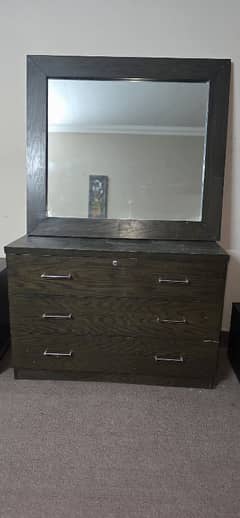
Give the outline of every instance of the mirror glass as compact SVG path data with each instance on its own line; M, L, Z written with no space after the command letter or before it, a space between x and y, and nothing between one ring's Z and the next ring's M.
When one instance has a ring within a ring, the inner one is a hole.
M131 80L111 81L56 79L48 79L48 216L57 217L169 220L201 221L209 88L209 83L160 82L156 81Z

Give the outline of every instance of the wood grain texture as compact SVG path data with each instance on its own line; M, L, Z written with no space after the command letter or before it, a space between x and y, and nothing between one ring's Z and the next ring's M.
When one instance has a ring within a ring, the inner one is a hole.
M113 295L117 297L135 297L154 296L164 300L168 299L189 300L216 302L222 299L224 288L226 266L225 261L212 258L205 259L197 256L193 258L182 256L155 255L150 257L134 254L117 254L109 253L105 257L102 253L76 257L34 256L30 254L19 255L7 254L9 277L9 286L12 293L19 293L23 290L35 296L39 294L57 295L62 296L64 289L64 296L76 296L81 297L92 296L97 298ZM71 275L71 279L66 280L42 279L41 274L54 275ZM159 283L159 277L163 280L182 281L188 280L190 284L175 283L171 284ZM117 260L117 267L112 264L113 260Z
M108 239L101 238L97 239L91 238L87 238L35 237L25 235L5 247L6 253L22 254L29 253L32 255L71 255L69 256L79 255L83 256L89 253L94 253L95 255L99 252L106 254L110 252L115 253L124 253L129 254L134 252L136 253L150 255L161 254L162 256L168 254L193 256L198 255L204 256L204 260L212 260L212 257L216 257L221 256L220 260L228 261L228 255L224 249L217 243L208 241L181 241L149 240L140 240ZM195 259L191 258L192 262Z
M164 249L163 245L152 242L127 245L111 242L87 244L84 240L76 246L73 253L70 245L61 251L61 241L57 240L56 246L41 249L39 239L33 254L34 240L30 240L31 244L27 249L28 240L24 239L18 244L7 248L13 362L16 377L95 379L114 380L114 376L126 381L171 384L182 386L214 386L218 352L226 268L228 257L221 249L212 243L198 246L172 243ZM42 273L53 274L72 274L69 280L48 280L40 278ZM61 320L42 318L43 314L73 315L71 319ZM163 279L188 280L188 284L164 284L158 282L159 276ZM54 358L43 355L45 350L55 353L72 353L72 357ZM155 355L168 356L168 361L155 362ZM161 320L187 320L183 323L165 322ZM183 357L184 361L170 361Z
M168 343L183 340L194 342L195 338L202 337L202 339L219 340L219 330L221 315L221 304L191 303L187 302L183 303L146 298L144 299L106 297L102 299L93 298L79 298L75 299L65 298L38 297L14 297L11 307L14 323L14 332L18 335L27 333L34 340L35 336L38 341L42 338L46 339L49 335L56 336L64 335L73 336L85 335L124 336L157 336ZM72 315L71 319L54 318L53 315ZM45 317L50 314L52 318Z
M225 158L229 89L231 60L201 59L138 58L101 57L41 56L34 55L27 58L28 72L27 109L28 129L27 145L28 203L28 234L44 236L68 236L103 237L129 239L160 239L215 240L219 238L221 219L222 196ZM210 89L208 113L207 138L204 183L204 195L202 221L198 222L174 221L120 220L98 220L59 218L46 218L47 210L47 81L49 77L62 79L121 80L136 78L144 80L190 82L209 82Z
M47 81L44 73L34 60L29 57L27 59L27 226L29 233L46 217L47 211L47 133L46 129L47 121Z
M197 240L212 240L218 237L212 234L212 228L208 228L208 222L174 221L146 220L116 219L70 218L60 218L46 217L30 232L28 232L30 236L57 236L62 237L66 236L73 237L109 238L124 239L148 239ZM214 205L210 204L213 212ZM212 227L212 220L210 220L211 225Z
M128 79L139 78L149 80L174 81L182 81L183 77L189 82L205 82L215 77L220 68L230 66L230 60L225 59L177 58L170 58L128 57L94 56L64 56L42 55L29 55L28 58L34 61L47 77L64 79L68 78L75 79L94 79L98 80L109 79L118 80L123 78Z
M214 240L220 240L223 190L227 132L230 81L231 71L230 62L225 62L225 66L219 67L213 81L209 81L209 97L208 110L207 133L205 160L205 172L203 196L203 213L202 222L208 227L208 232L214 234Z
M216 347L209 347L201 343L195 345L194 354L192 348L189 344L183 343L170 346L162 344L159 340L147 338L120 337L114 336L106 341L106 337L78 337L78 342L71 337L58 337L57 341L53 336L38 343L32 343L31 338L26 335L25 340L20 340L20 345L15 352L14 368L25 368L59 370L94 372L140 374L171 377L207 377L214 371L216 360ZM43 356L46 350L53 353L72 353L72 357L55 357ZM164 361L156 362L154 357L157 353ZM182 362L173 361L182 357Z

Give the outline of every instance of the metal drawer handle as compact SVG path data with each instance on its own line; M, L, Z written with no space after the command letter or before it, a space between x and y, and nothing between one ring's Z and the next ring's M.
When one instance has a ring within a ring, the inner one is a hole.
M118 266L118 260L113 260L112 263L113 266Z
M43 313L41 318L44 319L72 319L72 315L71 313L67 314L51 314Z
M49 275L45 273L42 273L41 275L41 279L54 280L68 280L72 279L72 275L69 273L65 275Z
M173 357L173 358L161 356L156 354L154 357L154 360L157 362L166 361L166 362L183 363L184 361L184 359L182 355L181 355L178 357Z
M183 280L171 279L164 279L161 277L159 277L158 280L159 283L162 284L166 283L167 284L181 284L188 285L190 282L188 278L187 277Z
M59 358L65 357L69 357L69 358L73 356L73 351L69 351L68 353L54 352L50 352L46 349L43 353L44 356L49 356Z
M186 318L184 318L180 320L166 319L161 319L161 321L159 317L157 317L156 321L162 323L179 324L186 324L187 322Z

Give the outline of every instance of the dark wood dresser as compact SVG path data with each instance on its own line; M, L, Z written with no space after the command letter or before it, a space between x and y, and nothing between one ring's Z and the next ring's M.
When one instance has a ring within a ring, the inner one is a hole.
M216 375L226 271L228 259L227 255L215 242L146 241L74 238L50 238L24 237L6 247L9 282L10 313L14 372L17 378L57 378L107 380L203 387L213 387L216 382Z

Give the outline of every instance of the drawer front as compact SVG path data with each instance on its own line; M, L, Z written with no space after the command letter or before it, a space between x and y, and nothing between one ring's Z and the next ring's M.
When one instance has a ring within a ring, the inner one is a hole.
M101 297L111 296L122 297L134 297L155 296L162 299L209 301L217 301L223 297L225 277L225 267L221 261L212 257L205 258L180 256L161 256L148 258L141 256L118 256L111 254L98 256L61 257L51 256L15 255L9 254L8 259L9 283L10 293L28 292L38 294L73 296L84 297L88 296Z
M184 302L180 304L174 300L168 301L160 301L155 298L121 298L117 299L112 297L104 298L86 298L52 296L22 297L15 295L11 301L11 317L14 329L19 334L27 332L31 336L44 337L58 335L76 336L80 335L131 336L156 336L169 342L177 340L181 338L190 341L196 337L208 340L218 340L221 320L221 304L204 304Z
M193 345L189 346L185 343L165 347L158 339L153 339L126 337L94 337L84 336L76 338L70 337L47 337L43 340L34 339L26 333L25 337L13 336L14 367L30 369L89 372L124 373L131 373L157 376L198 378L212 376L216 369L217 346L209 346L198 341Z

